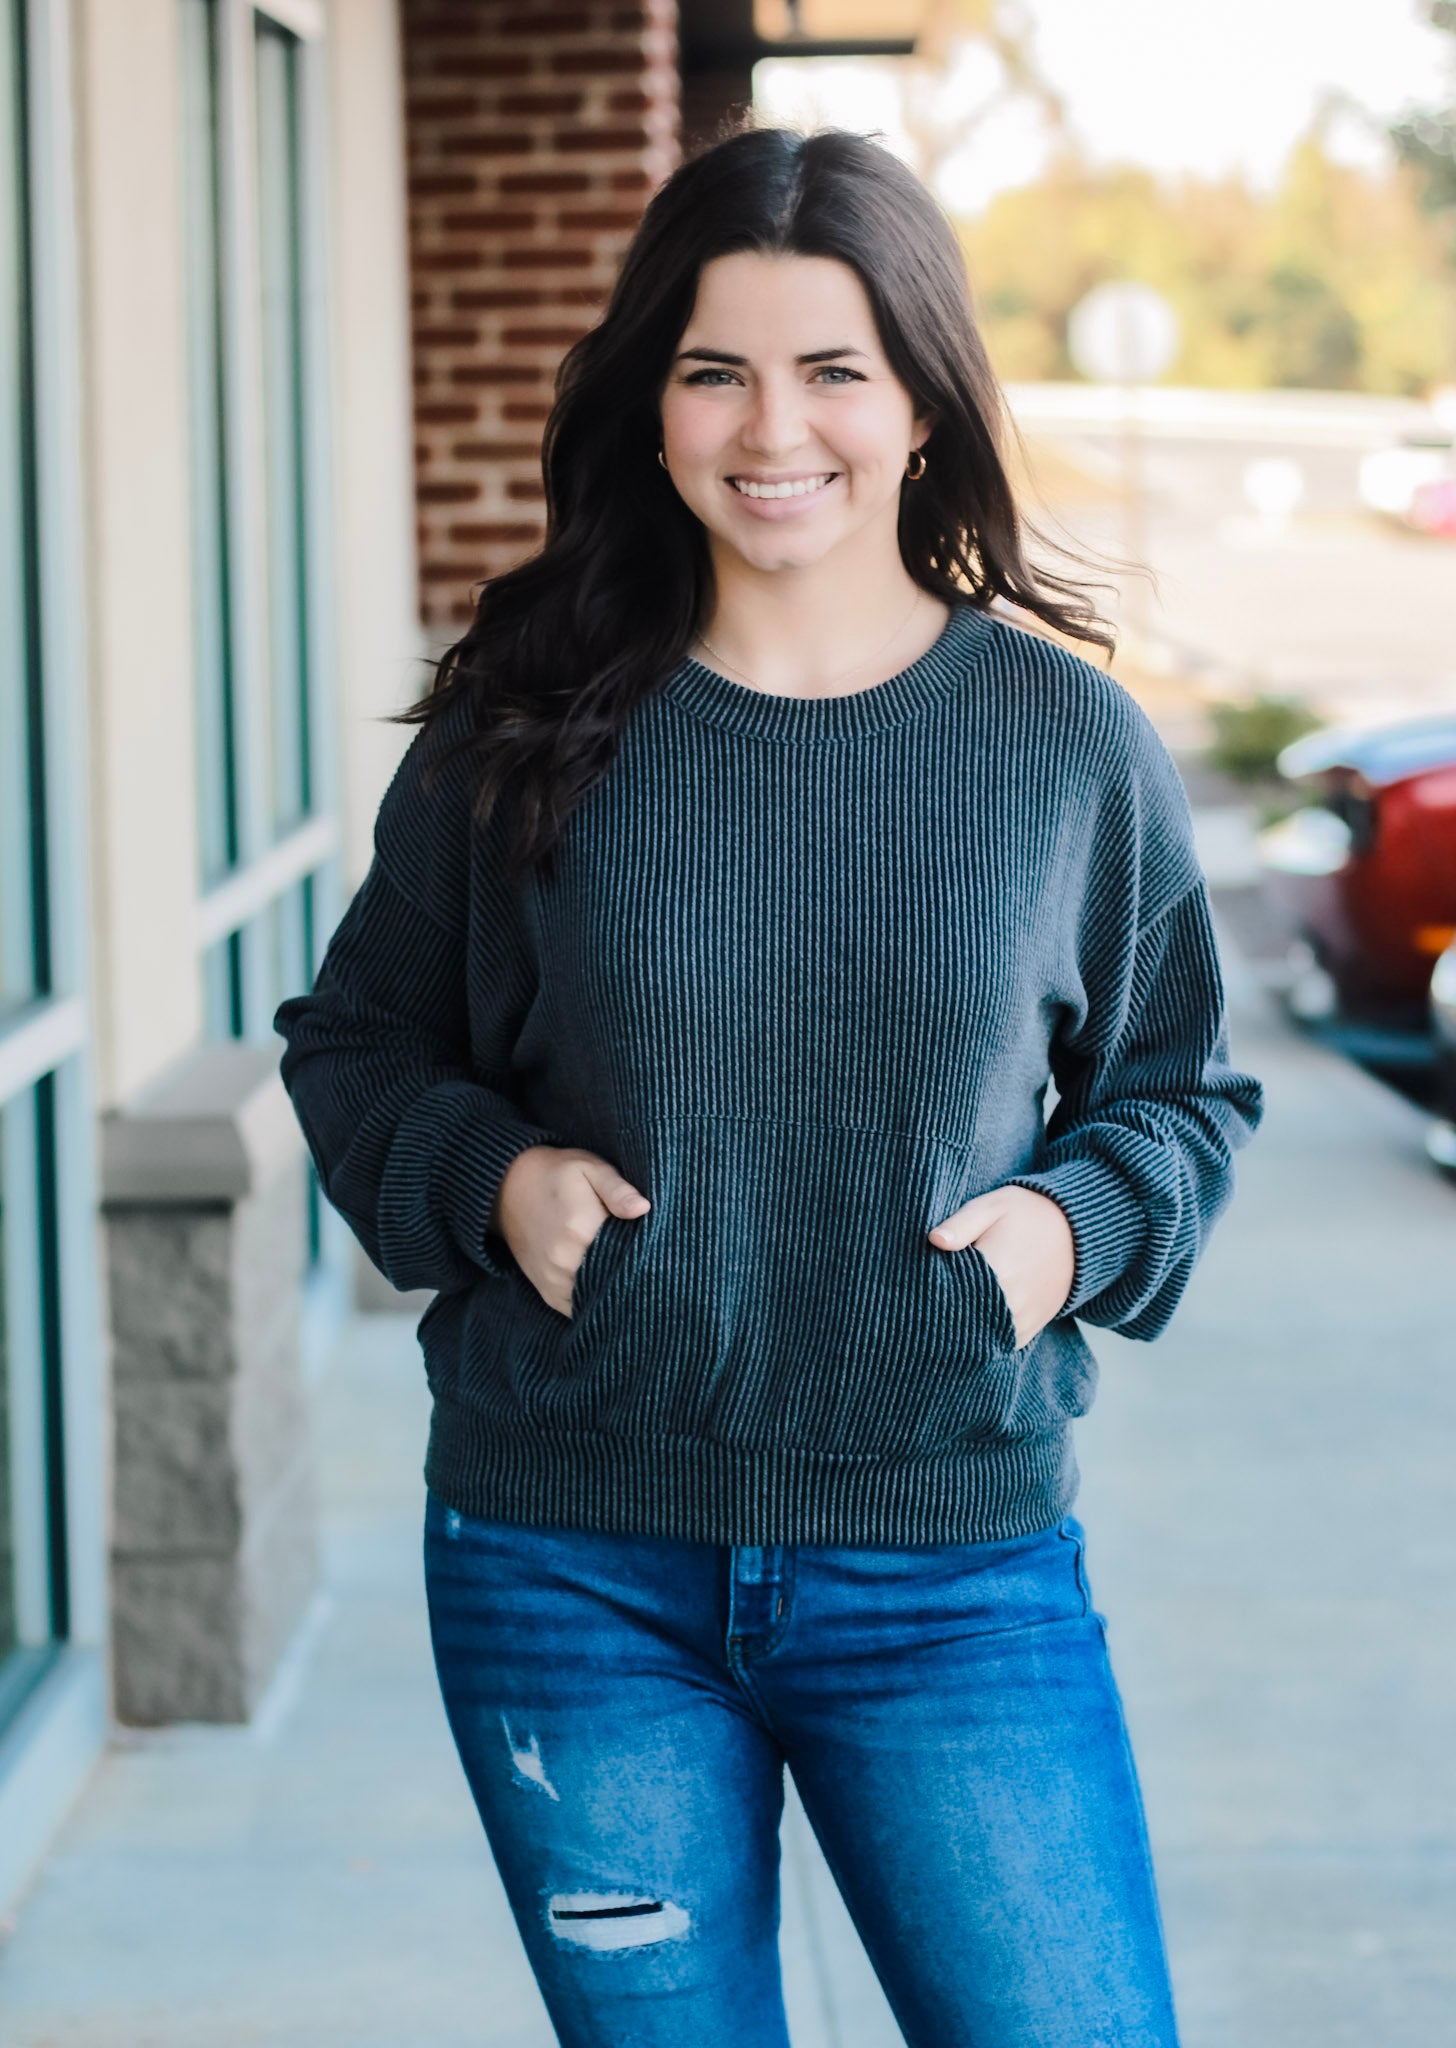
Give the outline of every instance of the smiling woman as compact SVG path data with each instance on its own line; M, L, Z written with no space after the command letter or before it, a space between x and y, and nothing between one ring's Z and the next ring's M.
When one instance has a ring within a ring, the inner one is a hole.
M1079 1318L1145 1341L1165 1329L1232 1185L1232 1156L1261 1118L1260 1084L1231 1065L1216 946L1183 785L1147 716L1101 668L991 613L998 596L1097 639L1091 606L1028 568L1000 451L1004 423L949 224L903 164L862 136L747 129L681 168L652 199L602 321L567 354L543 449L550 531L540 555L486 584L473 628L446 658L375 824L375 859L309 993L279 1007L284 1076L328 1195L394 1285L438 1290L419 1330L432 1396L424 1566L436 1667L453 1734L558 2038L569 2048L788 2047L776 1944L783 1767L790 1767L911 2048L1088 2043L1173 2048L1177 2038L1137 1778L1085 1565L1071 1433L1097 1382Z

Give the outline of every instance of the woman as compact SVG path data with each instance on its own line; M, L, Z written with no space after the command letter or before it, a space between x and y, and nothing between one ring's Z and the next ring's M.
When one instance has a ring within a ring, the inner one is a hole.
M1104 649L1112 643L1077 587L1027 565L1002 457L1004 422L951 226L913 174L867 137L747 126L684 165L653 197L601 321L567 353L543 445L549 533L538 555L484 585L475 620L406 718L424 722L379 809L373 866L332 939L313 992L279 1007L283 1073L328 1196L396 1287L438 1290L419 1327L432 1392L424 1563L436 1666L453 1735L550 2017L567 2048L787 2042L777 1951L779 1830L785 1762L911 2048L1165 2048L1177 2038L1139 1789L1085 1566L1070 1425L1092 1399L1096 1366L1076 1319L1149 1340L1167 1327L1262 1109L1259 1083L1230 1066L1218 959L1181 781L1145 714L1099 666L992 613L997 600Z

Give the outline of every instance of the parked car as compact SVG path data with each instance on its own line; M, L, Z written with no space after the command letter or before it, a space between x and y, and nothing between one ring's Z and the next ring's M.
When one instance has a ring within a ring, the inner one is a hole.
M1391 445L1369 451L1360 462L1357 488L1364 504L1412 530L1443 538L1456 537L1456 434L1452 430L1449 404L1426 425L1406 430Z
M1324 1011L1349 1021L1420 1032L1429 1031L1433 964L1456 939L1456 712L1368 727L1330 726L1293 740L1276 757L1281 776L1308 789L1309 802L1256 836L1265 895L1289 945L1294 1006L1310 1016Z
M1451 943L1438 957L1431 977L1430 1010L1435 1052L1435 1117L1429 1129L1427 1147L1434 1161L1449 1173L1456 1174L1456 942Z

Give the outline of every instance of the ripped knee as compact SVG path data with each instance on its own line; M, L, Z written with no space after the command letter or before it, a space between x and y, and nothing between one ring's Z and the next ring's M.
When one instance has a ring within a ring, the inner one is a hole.
M507 1716L502 1712L501 1720L512 1762L518 1781L537 1787L554 1801L559 1802L560 1794L547 1776L538 1736L533 1734L527 1744L521 1745L513 1738Z
M557 1893L549 1899L547 1917L552 1933L557 1939L599 1952L617 1951L646 1946L687 1935L691 1924L688 1912L673 1902L641 1893Z

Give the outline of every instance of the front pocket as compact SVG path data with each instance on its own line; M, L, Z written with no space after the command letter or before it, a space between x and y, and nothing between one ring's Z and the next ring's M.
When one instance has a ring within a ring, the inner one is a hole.
M639 1219L607 1218L579 1268L565 1353L577 1423L609 1431L698 1437L736 1446L868 1456L923 1455L1005 1427L1021 1363L1009 1304L992 1268L974 1247L948 1252L931 1244L926 1233L982 1188L969 1148L929 1135L703 1116L633 1127L619 1133L615 1164L653 1203Z
M979 1261L985 1270L986 1282L993 1294L998 1308L1001 1348L1013 1351L1016 1347L1015 1322L1004 1288L989 1261L975 1244L966 1247L961 1255L970 1255Z
M640 1219L625 1219L608 1210L586 1248L573 1277L570 1299L570 1319L574 1322L589 1308L600 1287L600 1276L610 1272L616 1254L624 1247L625 1235L636 1227Z

